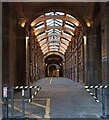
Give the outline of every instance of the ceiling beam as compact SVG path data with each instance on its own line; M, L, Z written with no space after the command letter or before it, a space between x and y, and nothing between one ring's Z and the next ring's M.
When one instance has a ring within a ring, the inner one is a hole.
M75 18L63 15L59 15L45 16L43 15L39 17L32 22L31 25L33 28L37 23L51 19L60 19L64 21L68 21L72 23L73 24L75 24L73 25L78 27L80 24L81 23L77 20Z

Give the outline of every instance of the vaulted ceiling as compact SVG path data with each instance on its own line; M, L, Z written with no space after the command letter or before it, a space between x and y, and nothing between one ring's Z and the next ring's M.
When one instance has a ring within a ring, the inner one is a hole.
M26 27L24 28L28 28L30 26L34 28L35 35L36 37L36 41L38 41L41 48L43 54L46 55L47 53L56 52L57 52L64 55L67 48L68 48L69 44L70 41L74 39L75 31L77 29L82 26L85 27L87 27L87 21L93 21L93 25L95 26L98 22L99 24L99 19L97 18L103 14L102 9L104 9L104 7L105 3L100 4L102 3L88 2L31 2L27 3L21 2L23 3L10 3L10 7L12 7L16 12L16 14L19 20L24 19L26 23Z
M47 53L52 52L56 52L60 53L64 55L66 51L67 47L68 49L69 43L70 41L74 40L74 38L75 32L78 27L81 27L81 23L76 19L72 16L68 14L61 12L50 12L48 13L44 13L46 14L42 15L34 20L31 24L32 27L34 27L34 32L36 37L36 41L38 41L42 51L43 55L45 55Z

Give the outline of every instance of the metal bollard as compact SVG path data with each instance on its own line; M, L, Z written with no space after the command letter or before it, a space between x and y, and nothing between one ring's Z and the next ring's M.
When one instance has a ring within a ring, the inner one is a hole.
M98 98L98 92L96 87L95 90L95 97Z
M24 119L25 113L25 103L24 98L25 100L24 96L25 98L25 92L23 88L22 91L22 116Z
M7 87L3 87L3 117L4 119L8 119L8 87L6 86Z
M105 92L104 94L105 91L104 90L106 89L102 88L102 116L105 116Z
M32 102L32 88L29 88L29 97L30 101L28 102Z
M11 90L11 116L14 117L14 87L12 87Z

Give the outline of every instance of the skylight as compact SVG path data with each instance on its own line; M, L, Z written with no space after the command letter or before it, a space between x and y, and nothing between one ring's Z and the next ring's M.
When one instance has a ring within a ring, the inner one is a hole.
M58 52L64 54L65 54L65 52L69 45L69 43L72 39L73 38L74 40L74 34L76 33L74 33L76 26L80 25L79 21L74 18L74 17L70 15L59 11L60 12L52 12L52 11L48 13L45 13L45 15L40 15L42 16L36 19L36 20L31 23L32 26L34 23L34 30L37 40L38 41L42 51L44 55L47 53L52 51L53 52ZM42 18L42 22L41 20Z

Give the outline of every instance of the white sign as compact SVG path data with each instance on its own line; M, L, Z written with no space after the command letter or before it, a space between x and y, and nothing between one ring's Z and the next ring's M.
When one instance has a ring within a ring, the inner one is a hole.
M3 97L7 97L7 87L3 87Z
M102 58L102 62L106 62L107 60L106 56L103 56Z
M24 90L22 90L22 96L24 96Z

